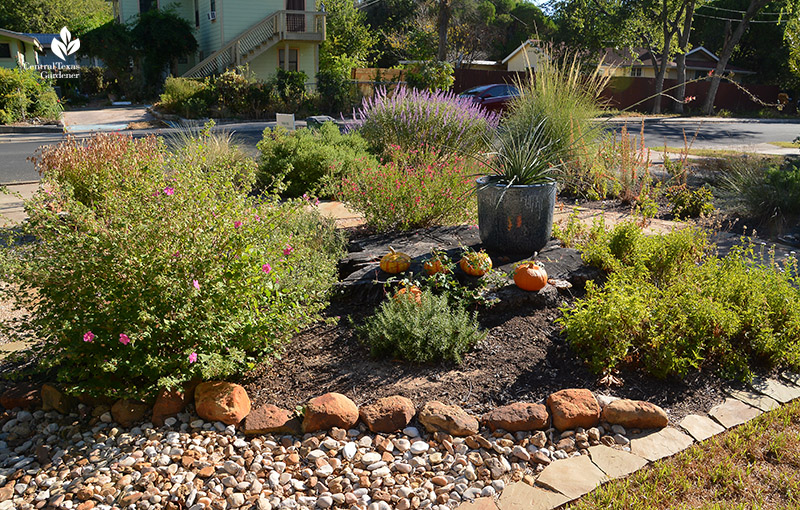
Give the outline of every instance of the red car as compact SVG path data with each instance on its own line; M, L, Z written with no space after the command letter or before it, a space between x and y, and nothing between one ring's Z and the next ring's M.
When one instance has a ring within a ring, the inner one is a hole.
M461 96L470 96L476 102L489 111L502 112L506 110L509 103L514 99L520 95L519 91L515 86L506 84L492 84L475 87L467 90L459 94Z

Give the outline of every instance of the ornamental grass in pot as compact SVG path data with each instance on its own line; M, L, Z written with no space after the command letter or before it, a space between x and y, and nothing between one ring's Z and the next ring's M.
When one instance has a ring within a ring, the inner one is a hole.
M486 154L484 165L489 173L477 179L478 217L479 231L482 243L489 249L507 253L530 253L537 252L546 245L551 236L556 195L555 171L561 166L563 145L547 136L544 119L534 123L529 130L500 130L494 144L495 150Z

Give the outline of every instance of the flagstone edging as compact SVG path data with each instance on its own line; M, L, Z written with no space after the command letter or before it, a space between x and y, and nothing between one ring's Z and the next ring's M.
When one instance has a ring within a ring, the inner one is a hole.
M775 409L800 397L800 374L784 371L779 378L755 379L750 390L729 389L725 400L710 409L707 416L689 414L679 423L657 431L650 431L632 439L630 453L603 445L591 446L589 456L576 456L553 463L540 472L532 485L522 481L508 484L497 498L481 498L460 505L457 510L551 510L582 497L606 482L632 474L658 460L669 457L720 433L737 427L771 410Z

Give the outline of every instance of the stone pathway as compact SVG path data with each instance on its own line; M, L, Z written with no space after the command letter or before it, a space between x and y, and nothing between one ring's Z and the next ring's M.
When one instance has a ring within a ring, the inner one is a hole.
M555 462L542 471L536 479L512 483L505 488L497 501L486 499L460 505L457 510L511 510L524 509L551 510L588 493L601 484L612 479L626 476L656 461L678 453L698 442L703 441L726 430L740 425L779 405L800 397L800 374L786 372L778 379L755 380L752 391L730 390L731 397L709 410L708 416L698 415L688 415L674 428L670 427L632 439L630 452L599 445L589 448L589 456L572 457L564 461Z

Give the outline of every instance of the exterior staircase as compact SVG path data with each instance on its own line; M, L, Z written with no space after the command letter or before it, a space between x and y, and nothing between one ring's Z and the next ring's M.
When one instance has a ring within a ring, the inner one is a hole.
M200 78L221 73L228 69L243 65L251 61L272 47L283 41L323 41L325 37L325 13L312 11L288 11L284 10L274 12L246 30L186 72L182 77L193 78Z

